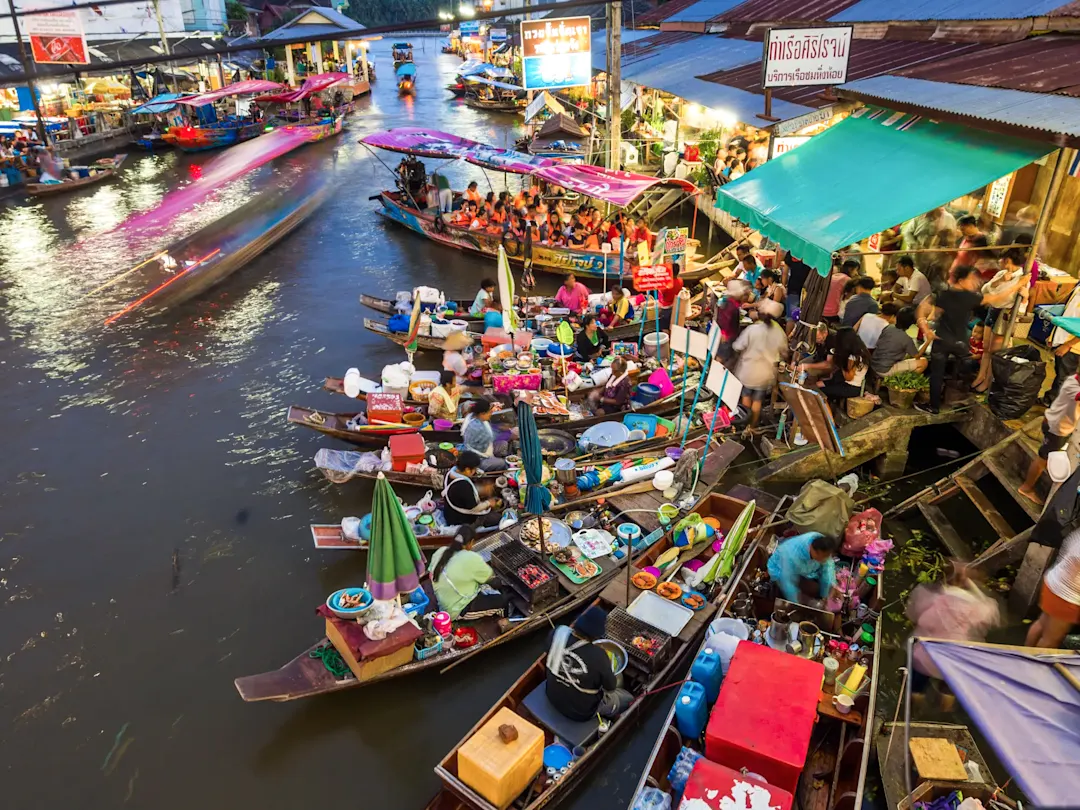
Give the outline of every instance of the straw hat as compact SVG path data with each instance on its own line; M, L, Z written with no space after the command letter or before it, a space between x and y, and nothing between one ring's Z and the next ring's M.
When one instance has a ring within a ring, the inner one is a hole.
M454 351L463 349L472 344L473 340L465 331L455 331L448 334L444 340L444 349Z

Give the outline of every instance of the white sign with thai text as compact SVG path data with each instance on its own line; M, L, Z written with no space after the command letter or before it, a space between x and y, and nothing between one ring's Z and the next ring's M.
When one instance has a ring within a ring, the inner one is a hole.
M796 148L810 139L809 136L794 136L790 137L778 137L773 139L773 157L777 157Z
M822 85L838 85L846 82L852 37L852 26L830 28L770 29L765 39L764 58L763 88Z

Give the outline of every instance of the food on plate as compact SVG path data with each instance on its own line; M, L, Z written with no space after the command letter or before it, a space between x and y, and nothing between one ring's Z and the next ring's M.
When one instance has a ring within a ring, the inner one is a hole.
M703 596L697 593L689 593L683 600L684 605L696 611L701 609L705 604L705 600Z
M579 552L575 547L569 546L555 550L552 556L555 561L564 565L573 566L576 562Z
M575 574L582 578L589 578L597 574L600 570L597 564L590 560L583 558L578 560L573 567Z
M634 586L643 590L649 590L656 586L657 580L655 576L650 573L644 571L640 571L631 577L631 581Z
M350 609L360 607L365 601L363 593L350 594L345 593L340 596L338 601L341 608Z
M680 587L674 583L670 582L665 582L658 585L656 589L657 594L671 600L678 599L682 596L682 591Z
M532 519L527 520L522 526L520 533L520 539L522 543L536 551L540 550L540 534L542 530L545 542L550 548L551 544L553 531L553 525L551 520L546 518L541 518L539 521Z

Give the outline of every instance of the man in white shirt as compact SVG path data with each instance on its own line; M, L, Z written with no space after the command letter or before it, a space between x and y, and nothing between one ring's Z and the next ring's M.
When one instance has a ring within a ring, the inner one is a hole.
M903 292L894 292L893 297L898 300L917 308L920 303L930 294L931 290L929 281L925 275L915 267L914 262L910 256L901 256L897 263L897 270L899 278L905 280L905 287Z
M895 317L900 308L897 304L886 303L881 306L880 314L870 313L864 314L854 326L855 330L866 346L871 351L876 347L878 339L887 325L895 322Z

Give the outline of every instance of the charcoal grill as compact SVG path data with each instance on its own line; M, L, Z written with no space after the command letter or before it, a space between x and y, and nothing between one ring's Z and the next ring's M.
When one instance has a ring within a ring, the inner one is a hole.
M620 643L626 649L630 663L649 674L654 673L671 655L672 641L671 636L632 616L620 607L615 607L609 612L605 627L607 637ZM638 636L653 639L659 645L655 653L651 655L633 645L632 640Z
M556 572L537 554L516 539L491 549L490 563L506 583L511 587L534 609L541 607L557 599L559 591L559 585ZM527 565L537 566L549 575L549 579L534 588L525 583L517 574L517 570Z

